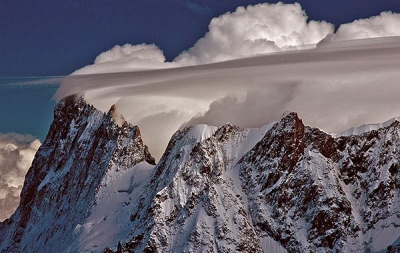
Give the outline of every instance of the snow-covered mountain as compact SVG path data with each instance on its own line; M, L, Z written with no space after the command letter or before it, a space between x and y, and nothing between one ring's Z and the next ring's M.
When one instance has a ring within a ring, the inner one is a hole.
M400 241L400 153L400 123L396 119L367 131L356 128L336 137L317 129L305 126L295 113L287 114L277 121L258 129L245 129L229 124L218 127L203 125L193 126L177 132L173 135L160 161L156 164L141 139L139 128L125 123L119 127L113 117L114 107L106 115L83 101L69 96L60 102L55 111L54 122L26 177L19 208L11 218L0 224L0 252L366 252L395 251Z
M112 117L113 110L105 114L85 103L84 99L70 97L60 101L55 110L54 119L46 139L38 151L31 167L26 176L19 207L11 218L0 224L0 252L62 252L68 249L75 253L78 249L72 244L77 237L77 225L83 223L102 199L107 198L107 184L133 166L145 162L154 164L154 160L142 142L139 129L128 124L118 127Z

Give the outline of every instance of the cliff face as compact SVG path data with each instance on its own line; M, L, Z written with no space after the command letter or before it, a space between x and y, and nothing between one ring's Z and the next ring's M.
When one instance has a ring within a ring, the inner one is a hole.
M218 128L204 125L193 126L175 133L160 161L153 167L154 161L141 139L138 128L126 123L119 128L112 118L112 111L105 115L79 99L67 98L57 106L53 124L28 173L21 197L21 203L15 214L0 226L0 249L5 252L23 251L38 252L114 252L354 252L377 252L392 244L400 244L400 176L399 171L400 125L398 121L372 131L349 136L335 137L316 129L305 126L295 113L288 114L276 122L258 129L244 129L228 124Z
M74 238L74 229L90 215L98 194L105 185L107 177L111 174L120 173L138 163L145 161L154 164L154 160L142 142L139 129L128 124L119 127L112 118L112 112L104 114L91 106L86 104L83 99L77 99L70 97L61 101L55 109L54 120L45 141L37 153L30 169L27 174L22 192L20 205L14 215L2 224L0 248L2 252L61 252L69 246Z

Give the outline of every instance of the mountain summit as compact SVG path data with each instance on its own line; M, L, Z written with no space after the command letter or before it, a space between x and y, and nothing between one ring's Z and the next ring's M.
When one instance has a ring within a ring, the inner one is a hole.
M105 114L85 103L82 98L68 97L60 102L55 109L54 119L46 139L38 151L32 164L26 176L19 207L11 217L0 225L0 252L62 252L69 247L75 238L74 232L77 225L83 223L90 214L107 186L109 180L133 166L144 161L154 165L154 160L150 155L146 147L142 142L139 129L126 123L120 128L112 118L112 112ZM71 252L77 252L75 247Z
M356 135L332 136L318 129L305 126L296 113L288 113L277 121L258 129L245 129L229 124L219 127L196 125L176 132L172 137L160 161L156 164L142 140L138 127L113 118L113 108L106 115L86 103L82 98L69 97L62 100L55 109L54 119L47 138L39 150L27 175L21 196L21 203L14 215L0 225L0 252L367 252L394 251L400 243L400 176L399 171L400 123L395 120L377 129L367 132L358 131Z

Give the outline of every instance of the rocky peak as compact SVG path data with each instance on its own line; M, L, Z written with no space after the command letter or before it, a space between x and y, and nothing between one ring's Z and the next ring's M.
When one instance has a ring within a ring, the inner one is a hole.
M395 214L399 207L391 204L398 199L395 183L398 179L397 166L399 139L399 122L394 122L389 126L357 135L335 138L315 128L303 127L293 114L274 125L265 135L263 139L239 162L243 187L249 198L249 206L252 210L253 223L260 236L267 235L280 242L290 252L325 251L358 252L366 250L372 251L380 249L394 242L398 236L392 234L389 239L373 239L375 229L379 229L377 224L384 224L388 230L398 226L400 220ZM306 230L302 224L309 224Z
M155 169L151 181L139 201L131 218L133 226L131 240L124 245L124 249L136 252L147 251L169 251L173 252L182 251L196 252L215 251L260 252L261 249L248 220L244 201L236 190L232 179L227 174L233 167L233 156L237 154L233 151L245 138L245 130L230 124L226 124L218 128L210 127L190 127L176 133L171 140L165 153ZM198 131L209 132L206 138L193 139L193 136L198 136ZM236 217L229 217L226 213L236 213ZM153 224L145 227L141 224L145 224ZM218 243L214 241L213 237L218 239Z
M292 170L293 168L304 152L305 138L304 133L305 127L301 120L296 113L289 113L279 121L273 125L271 129L265 133L264 137L255 146L245 157L251 157L254 161L258 161L270 159L281 158L282 161L279 164L280 171ZM272 178L271 184L274 180Z
M27 174L21 195L21 202L15 214L8 220L0 233L3 239L0 243L0 251L5 252L26 251L33 252L50 252L58 248L66 248L74 239L74 228L90 214L92 207L96 202L96 196L109 174L115 171L122 171L140 162L145 161L154 164L154 160L141 140L139 128L126 123L120 128L112 118L111 112L104 114L85 102L83 98L71 96L60 101L54 112L54 119L46 139L36 155L32 165Z

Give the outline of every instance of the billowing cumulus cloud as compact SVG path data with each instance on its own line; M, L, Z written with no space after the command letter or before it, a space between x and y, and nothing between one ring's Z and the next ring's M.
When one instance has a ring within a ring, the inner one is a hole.
M227 13L219 17L212 19L209 25L209 32L191 48L177 57L175 61L183 65L193 65L228 60L248 56L289 50L306 48L315 45L329 34L334 32L334 26L326 22L307 21L307 16L298 3L292 4L284 4L280 2L276 4L268 4L268 3L245 7L238 7L236 11L232 13Z
M388 12L383 12L379 15L365 19L356 20L350 23L341 25L335 33L327 38L328 41L339 41L360 39L373 38L393 36L400 36L400 14L396 13Z
M104 73L121 72L144 69L161 68L172 66L174 65L171 63L165 63L165 57L162 51L158 47L153 44L142 44L136 45L126 44L122 46L116 45L111 49L102 53L96 57L94 64L85 67L74 72L73 75L77 75L99 73Z
M100 54L95 60L93 64L85 67L74 72L73 75L134 71L146 69L157 69L209 63L268 53L299 49L313 48L316 44L334 31L333 25L323 21L307 21L308 17L299 4L284 4L280 2L276 4L259 4L254 6L240 7L233 13L227 13L211 20L208 33L202 38L190 49L182 53L172 62L166 62L162 51L155 45L142 44L136 45L126 44L122 46L116 45L111 49Z
M19 203L19 197L24 181L25 175L31 164L35 154L41 144L40 141L29 135L23 135L11 133L9 134L0 134L0 211L0 221L2 221L9 217L16 209Z

